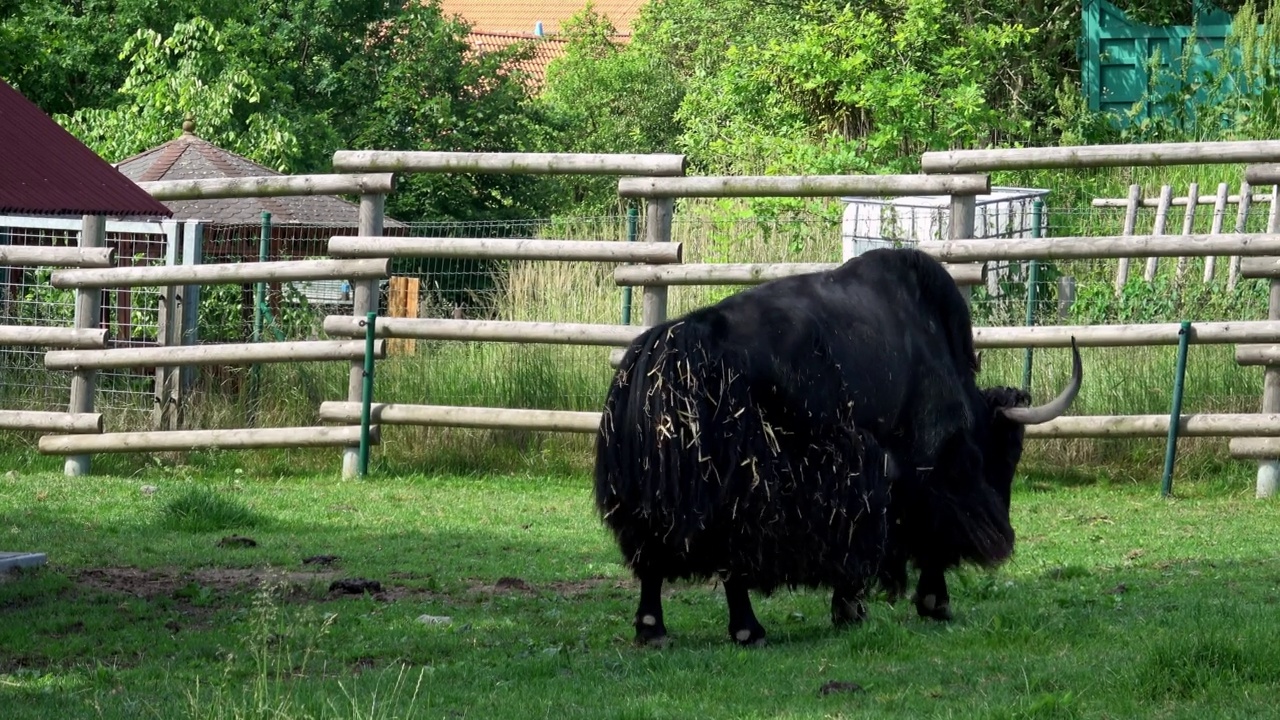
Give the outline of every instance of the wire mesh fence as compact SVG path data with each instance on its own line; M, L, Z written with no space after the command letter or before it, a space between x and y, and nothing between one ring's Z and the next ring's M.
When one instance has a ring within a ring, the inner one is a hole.
M0 267L0 324L21 326L73 327L76 291L51 286L52 267ZM69 401L70 373L44 369L44 346L0 346L0 368L4 381L0 391L0 406L12 409L63 411ZM114 347L134 347L156 343L158 288L102 290L99 326L108 329ZM143 368L97 371L97 407L109 413L108 426L125 426L133 423L135 414L152 410L155 376ZM172 232L172 225L131 223L108 223L106 245L116 249L120 267L164 263ZM79 241L80 221L60 218L0 217L0 244L51 247L76 247Z

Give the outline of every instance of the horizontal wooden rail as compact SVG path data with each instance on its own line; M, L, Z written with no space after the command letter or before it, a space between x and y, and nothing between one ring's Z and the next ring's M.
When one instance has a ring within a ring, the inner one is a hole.
M522 239L482 239L460 238L333 236L329 241L328 253L335 258L377 258L402 257L574 261L668 263L682 262L682 244L677 242L635 242Z
M1200 257L1224 255L1249 256L1280 255L1280 234L1221 233L1217 234L1109 236L1097 237L1062 237L1037 239L997 240L928 241L919 243L917 248L942 261L959 263L964 262L1016 260L1132 258L1141 257Z
M378 317L374 334L380 338L407 338L429 340L458 340L624 347L646 328L642 326L542 322L395 318ZM330 336L357 338L365 336L365 319L351 316L331 315L324 318L323 331Z
M1130 201L1126 198L1094 198L1091 202L1092 207L1100 207L1119 208L1128 207ZM1216 205L1218 195L1198 195L1196 199L1196 205ZM1250 194L1250 203L1270 203L1273 199L1272 193L1266 194ZM1187 196L1171 198L1170 206L1186 206L1190 203ZM1141 207L1159 207L1160 199L1148 197L1141 201ZM1242 196L1238 194L1227 195L1226 203L1231 204L1236 204L1240 202Z
M1047 438L1135 438L1139 437L1166 438L1171 420L1168 414L1147 415L1083 416L1064 416L1043 424L1026 426L1026 437ZM1280 414L1183 414L1179 423L1179 437L1239 437L1280 436Z
M1148 324L1079 326L979 327L973 329L975 345L978 349L995 348L1069 348L1073 336L1080 347L1124 347L1177 345L1179 341L1180 323L1175 323ZM1190 344L1223 344L1280 342L1280 321L1242 321L1238 322L1209 322L1192 324L1189 339Z
M1245 174L1245 181L1251 185L1280 184L1280 164L1274 163L1252 164L1246 167Z
M1070 348L1072 336L1079 347L1130 347L1178 345L1180 325L1176 323L1103 326L978 327L973 329L975 349ZM1209 322L1192 324L1189 340L1191 344L1224 344L1280 342L1280 321L1242 321L1238 322ZM617 368L626 348L612 350L609 357L611 367Z
M368 172L374 171L478 174L558 174L668 176L684 175L687 165L686 156L676 154L597 154L573 153L470 152L359 150L339 150L332 155L334 170Z
M845 196L874 197L931 195L978 195L991 191L990 177L985 175L960 175L932 176L904 175L826 175L679 177L670 178L642 177L619 179L618 194L622 197L670 198L689 197L822 197Z
M388 194L395 190L394 174L312 174L207 178L161 181L144 181L135 183L157 200L181 200L294 196Z
M1244 366L1280 366L1280 345L1274 344L1267 345L1240 345L1236 347L1235 356L1237 364Z
M1280 456L1280 438L1272 437L1241 437L1230 440L1229 445L1229 453L1232 458L1239 459L1272 460Z
M601 412L556 411L546 410L372 403L371 408L371 421L391 425L408 425L475 428L480 429L518 429L536 431L596 433L602 416ZM322 402L320 409L320 419L327 422L351 422L360 420L361 404L356 402Z
M333 279L375 279L389 277L391 260L387 258L376 259L320 260L255 262L180 266L126 267L89 270L65 270L52 273L51 284L57 288L97 288L152 287L174 285L249 284L259 282L280 282Z
M839 267L840 263L765 263L747 264L710 263L663 266L644 265L622 266L614 269L615 284L637 286L724 285L752 285L786 277L831 270ZM981 284L985 279L986 267L982 262L962 265L953 264L945 266L958 285L967 286Z
M167 367L209 365L246 365L260 363L356 360L364 357L365 347L363 341L294 341L288 342L248 343L129 348L81 351L77 350L53 351L45 353L45 368L52 370L79 370L142 367ZM382 359L386 353L386 340L376 340L374 348L375 358Z
M115 266L116 256L116 248L88 248L21 245L0 245L0 266L95 268L109 268Z
M47 347L87 349L105 348L109 335L108 329L85 329L53 327L16 326L0 325L0 346L31 345Z
M988 172L1006 170L1053 169L1059 168L1072 169L1106 167L1158 166L1205 164L1213 165L1224 164L1273 162L1280 159L1280 140L1258 141L1197 142L1099 145L939 151L922 153L921 169L925 174ZM1262 184L1248 177L1250 184Z
M38 440L38 449L42 454L59 455L203 450L208 449L241 449L343 447L359 445L361 428L357 425L342 427L329 426L238 429L124 432L89 435L45 435ZM381 440L379 425L370 425L370 444L379 444Z
M1249 279L1262 278L1280 278L1280 257L1271 257L1250 257L1241 259L1240 272L1241 277Z
M99 413L75 413L7 410L0 410L0 429L64 433L102 433L104 428L103 416Z

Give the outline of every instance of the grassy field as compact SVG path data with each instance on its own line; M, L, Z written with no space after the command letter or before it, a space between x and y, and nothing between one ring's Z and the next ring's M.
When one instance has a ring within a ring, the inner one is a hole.
M12 473L0 478L0 549L47 551L50 565L0 580L0 715L6 718L424 718L895 717L912 718L1275 717L1280 665L1280 562L1274 553L1275 503L1253 500L1248 467L1184 467L1175 500L1159 499L1156 476L1134 481L1101 475L1029 474L1019 479L1014 505L1019 547L1013 562L996 573L962 572L952 580L956 622L946 626L918 620L907 604L874 604L866 625L843 633L830 629L823 592L782 592L756 604L771 641L765 649L739 650L726 637L723 593L710 583L668 588L667 619L674 643L663 651L637 649L630 642L636 590L591 507L589 481L584 474L378 477L348 482L227 459L216 476L178 467L72 480L51 474ZM381 589L357 595L330 588L339 580L376 580Z

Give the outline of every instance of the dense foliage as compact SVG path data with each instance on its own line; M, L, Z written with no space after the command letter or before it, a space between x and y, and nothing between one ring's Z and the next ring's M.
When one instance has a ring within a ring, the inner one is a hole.
M1234 61L1210 77L1186 77L1166 101L1179 112L1120 129L1082 108L1077 59L1081 9L1077 0L980 0L876 0L859 4L822 0L649 0L625 43L590 5L563 28L568 50L549 69L544 87L526 82L513 63L532 52L527 42L487 55L468 49L466 23L443 16L434 0L403 4L380 0L199 0L178 4L147 0L0 0L0 75L113 162L176 136L185 115L194 115L200 136L283 172L326 171L335 148L685 152L696 172L913 172L921 151L992 144L1161 140L1275 134L1274 33L1240 33ZM402 219L500 219L615 210L618 202L607 179L473 177L408 180L390 207ZM1161 0L1126 0L1116 3L1135 20L1159 24L1192 22L1192 5ZM1271 18L1248 0L1217 3L1236 15L1241 30Z

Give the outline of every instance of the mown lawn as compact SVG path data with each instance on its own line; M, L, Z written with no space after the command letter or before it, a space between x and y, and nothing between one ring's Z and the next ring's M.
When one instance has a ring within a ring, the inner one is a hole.
M723 592L709 584L668 589L667 620L674 642L662 651L631 646L635 589L593 512L586 476L412 477L341 481L329 476L262 478L246 472L194 478L175 470L70 480L50 473L0 476L0 550L47 551L49 566L0 581L0 718L520 718L857 718L1259 718L1280 716L1280 559L1275 551L1280 505L1254 500L1249 485L1215 478L1179 480L1177 500L1161 500L1156 477L1139 484L1038 476L1020 481L1014 508L1020 537L1016 559L997 573L964 572L952 579L955 622L945 626L917 619L908 604L875 604L865 626L841 633L829 628L825 593L787 591L756 603L771 640L765 649L739 650L726 637ZM337 580L377 580L381 591L358 595L329 590ZM232 534L253 539L251 548L218 542ZM832 681L845 683L838 692L821 692Z

